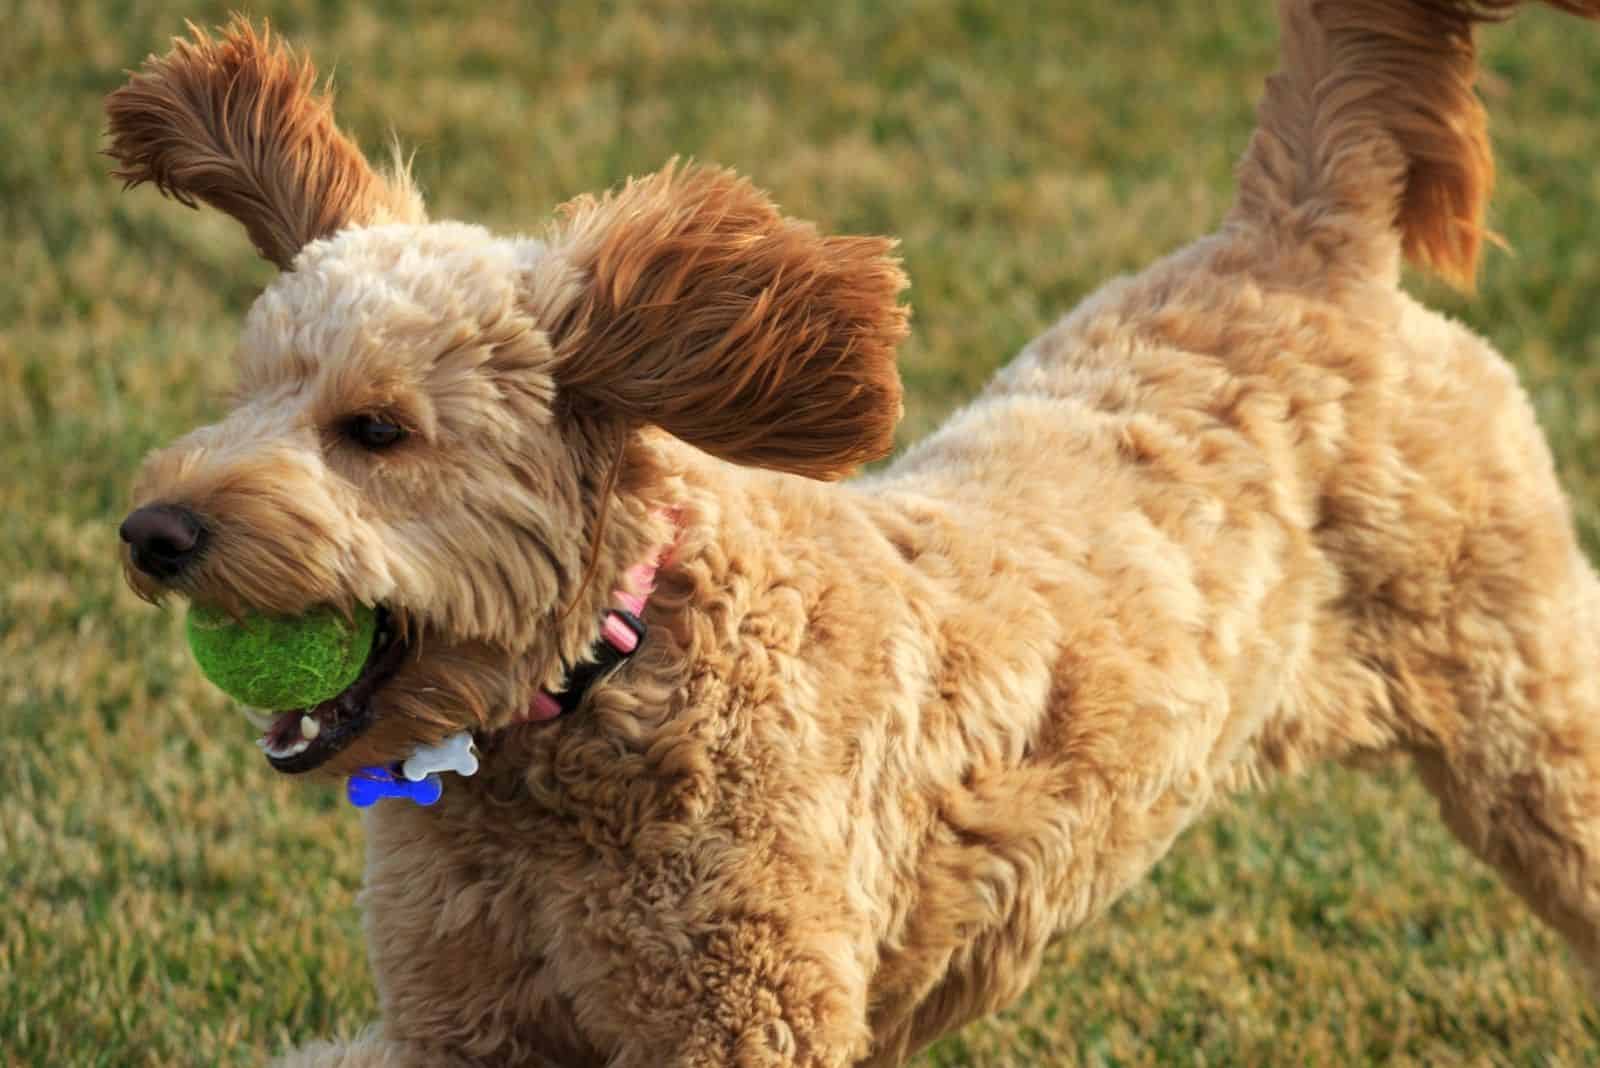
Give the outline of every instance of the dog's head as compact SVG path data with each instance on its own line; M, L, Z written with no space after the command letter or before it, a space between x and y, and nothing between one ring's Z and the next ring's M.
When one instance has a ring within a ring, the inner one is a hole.
M379 174L336 126L310 66L237 19L216 38L196 30L108 99L112 154L126 183L149 182L189 206L202 200L239 220L262 255L283 270L250 310L237 354L238 388L229 414L150 456L137 482L134 511L123 525L126 571L136 591L153 600L171 592L231 610L297 615L319 605L379 607L382 636L355 690L329 714L344 720L279 770L389 763L457 731L505 724L594 640L609 584L669 535L666 493L653 477L649 443L664 432L722 459L830 479L887 451L901 405L892 350L904 334L903 279L885 239L828 237L780 215L763 193L724 170L671 166L608 195L569 203L537 238L501 238L473 225L430 221L401 164Z

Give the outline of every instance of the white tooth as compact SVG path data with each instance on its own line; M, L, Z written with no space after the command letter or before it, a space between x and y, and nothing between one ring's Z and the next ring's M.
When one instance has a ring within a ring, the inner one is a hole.
M255 744L264 751L270 752L270 744L268 740L265 736L255 738Z
M289 746L285 756L294 756L306 750L309 746L309 741L305 739L300 739Z
M241 705L241 710L250 723L260 730L267 730L274 721L272 716L266 712Z
M301 732L306 741L314 740L320 732L320 721L312 715L304 714L300 722Z

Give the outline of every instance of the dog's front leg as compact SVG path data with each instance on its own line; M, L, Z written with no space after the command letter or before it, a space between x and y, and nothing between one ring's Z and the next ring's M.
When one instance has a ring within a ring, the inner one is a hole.
M290 1051L271 1063L273 1068L474 1068L473 1063L437 1049L410 1042L394 1040L375 1033L370 1033L350 1042L318 1042ZM534 1063L525 1068L558 1068L552 1063Z
M864 977L844 939L827 938L820 926L794 922L798 917L766 915L727 919L691 953L673 958L637 959L624 985L612 986L610 1005L622 1028L603 1042L610 1054L607 1068L847 1068L862 1061L870 1047Z

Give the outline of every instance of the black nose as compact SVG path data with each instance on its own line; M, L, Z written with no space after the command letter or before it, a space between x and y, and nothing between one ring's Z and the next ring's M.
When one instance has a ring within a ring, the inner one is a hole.
M142 572L159 579L173 579L200 556L204 540L204 530L198 518L188 509L175 505L157 504L139 508L130 514L119 527L120 538L130 545L132 562Z

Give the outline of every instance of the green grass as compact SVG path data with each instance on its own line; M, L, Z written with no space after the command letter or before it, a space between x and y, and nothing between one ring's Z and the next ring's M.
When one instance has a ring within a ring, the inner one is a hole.
M177 619L136 602L115 571L115 528L140 454L219 410L237 320L269 276L230 221L181 209L146 190L120 196L99 155L100 97L189 17L216 24L226 8L125 2L0 4L0 224L8 267L0 297L0 1064L247 1064L294 1040L360 1028L376 1011L354 903L363 848L356 820L329 793L272 777L238 719L188 662ZM736 166L826 228L899 235L914 284L915 333L902 358L910 395L904 441L924 433L1023 342L1095 286L1207 230L1221 215L1274 38L1268 0L1201 3L825 2L800 14L779 0L489 10L469 17L436 2L401 18L335 0L270 5L273 20L339 75L344 123L371 147L393 134L411 147L436 215L532 229L555 203L683 154ZM1440 829L1425 795L1399 765L1374 774L1332 769L1261 792L1206 820L1101 924L1056 948L1030 994L1011 1012L945 1040L921 1065L1583 1064L1600 1055L1600 1016L1580 997L1563 948ZM1587 547L1600 550L1600 167L1600 30L1539 13L1487 35L1488 88L1504 175L1493 217L1514 251L1491 253L1475 300L1422 288L1513 356L1547 426Z

